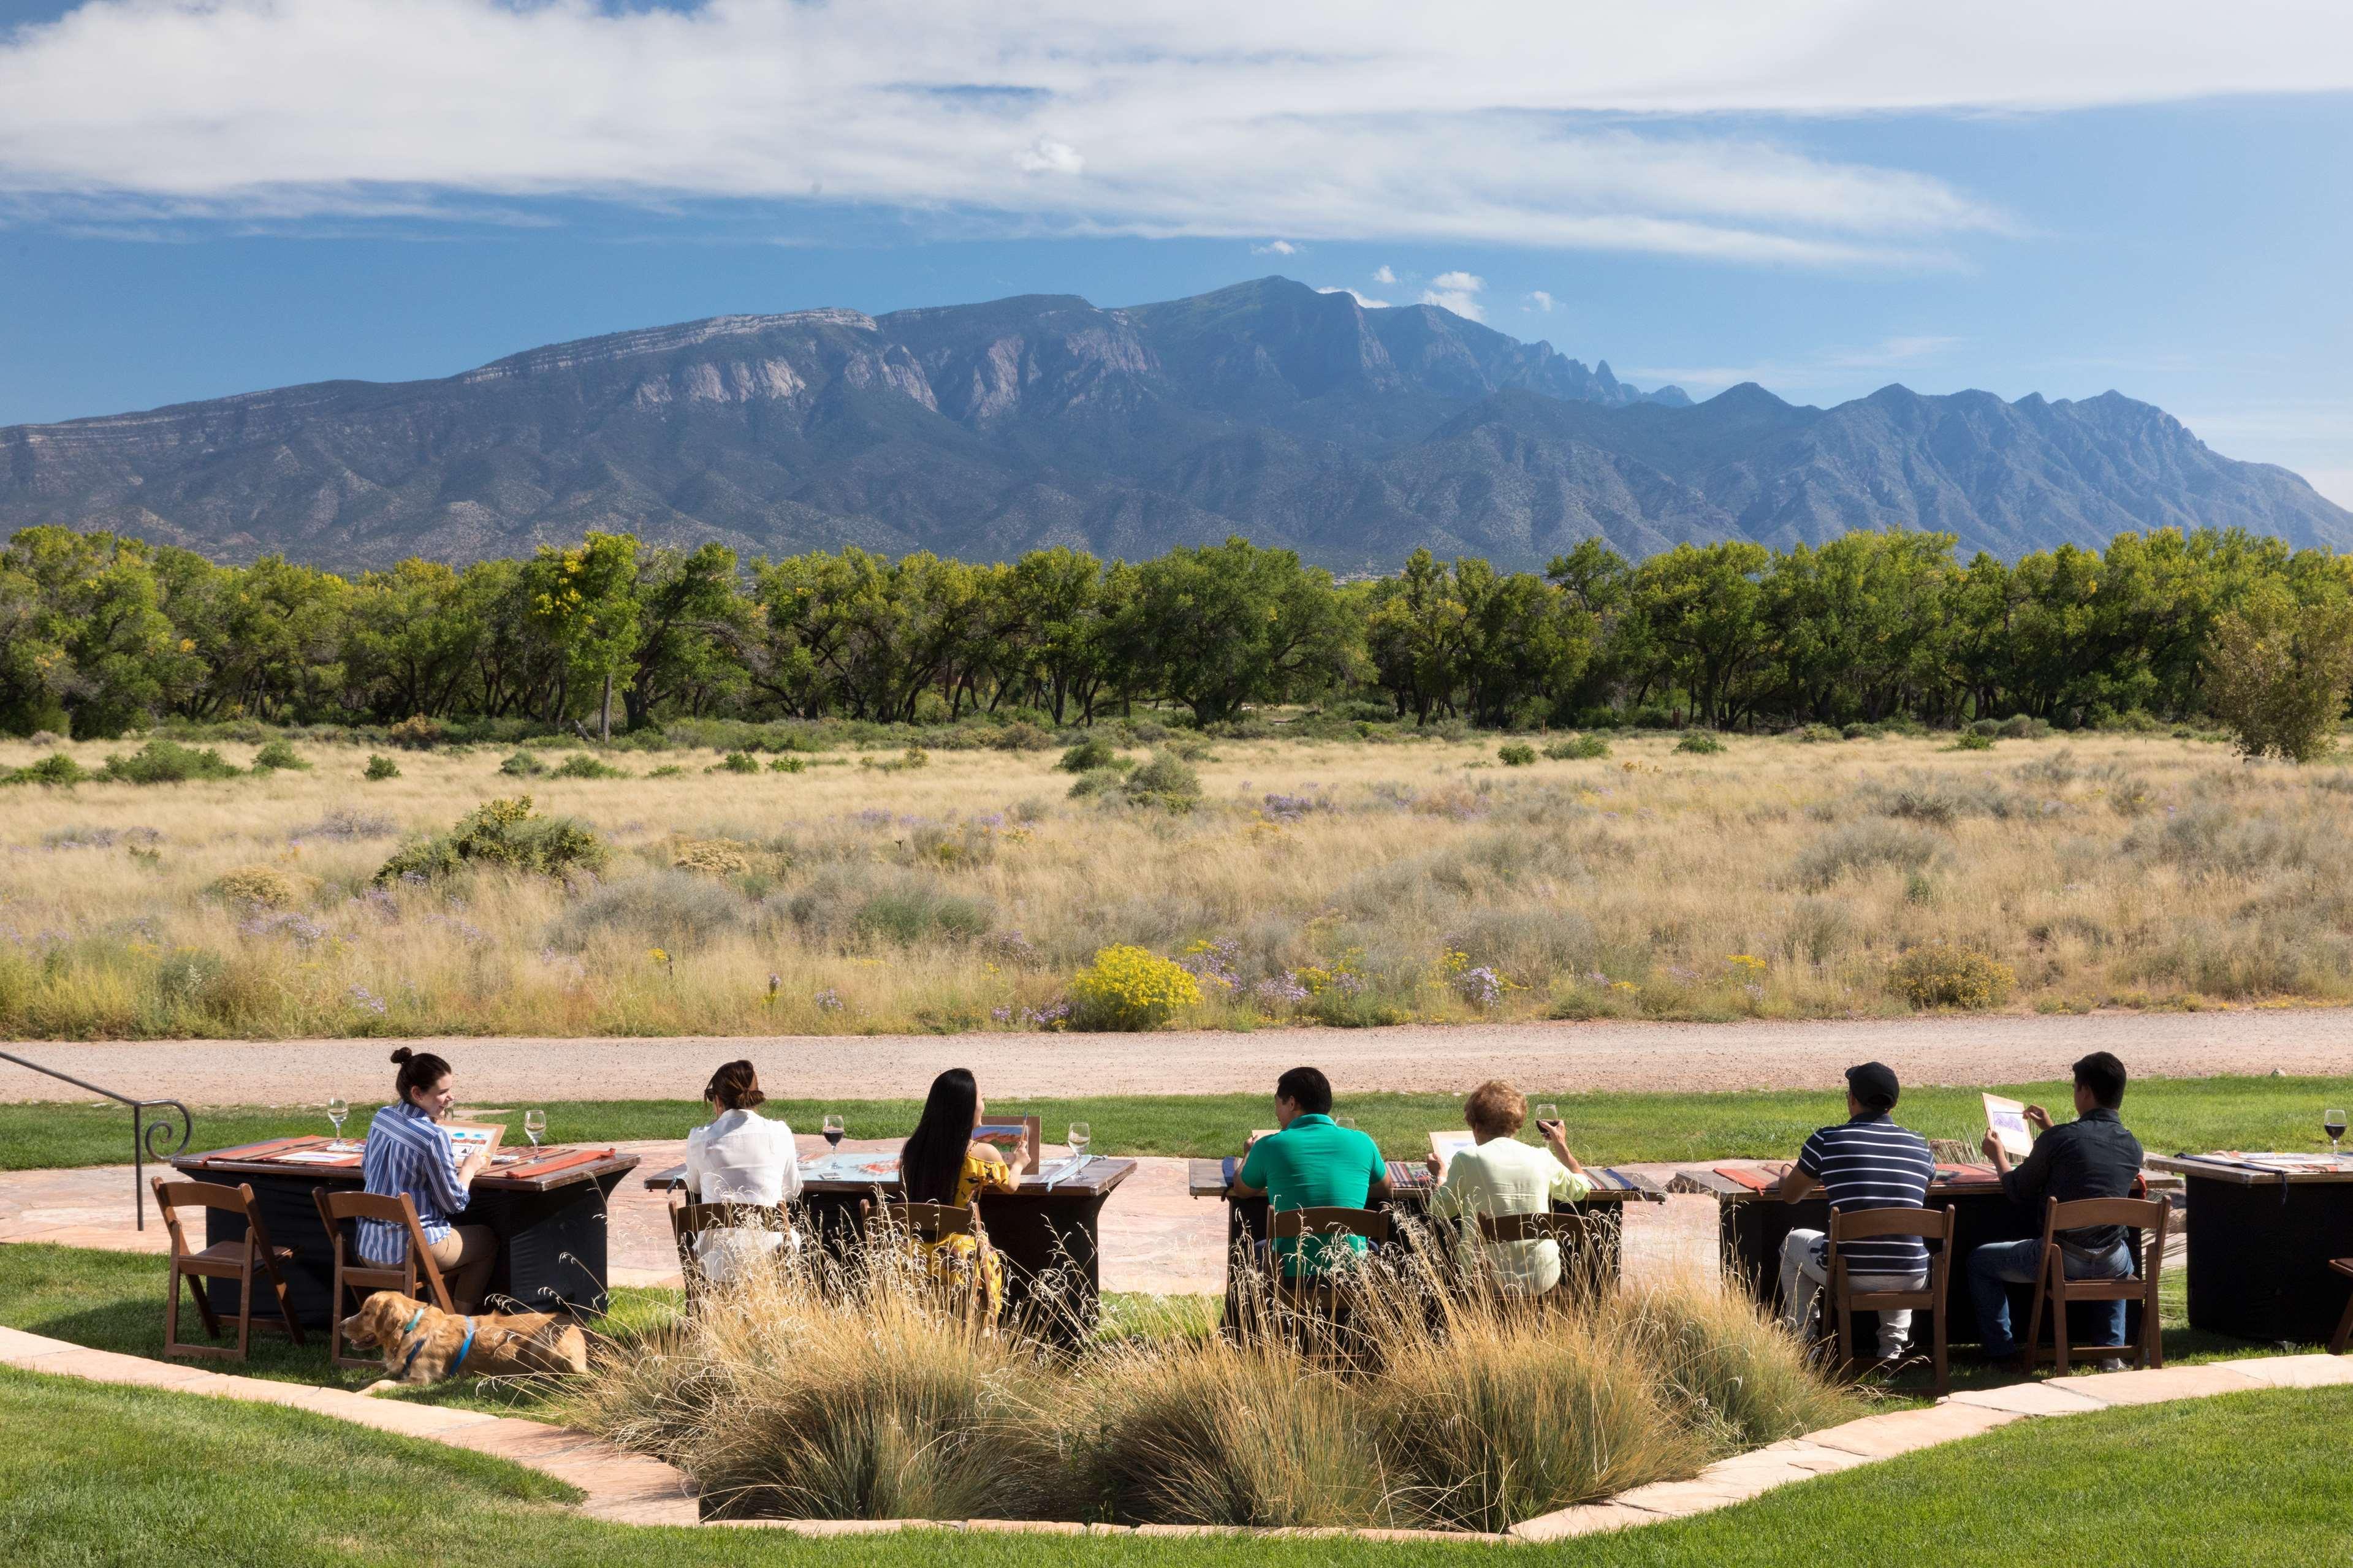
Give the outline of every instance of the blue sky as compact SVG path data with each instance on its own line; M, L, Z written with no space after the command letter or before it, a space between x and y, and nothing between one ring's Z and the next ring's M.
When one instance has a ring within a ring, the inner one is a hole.
M2286 2L2220 12L2162 1L1977 7L1966 30L1878 0L1663 0L1630 23L1615 8L1497 3L1438 11L1303 4L1275 18L1223 0L1135 0L1111 21L1086 6L1022 0L979 12L907 0L807 7L744 0L663 10L444 0L130 0L79 8L0 0L0 424L61 419L317 379L440 376L533 344L712 314L844 304L871 311L1045 291L1124 305L1274 272L1400 304L1431 297L1648 385L1672 379L1698 396L1751 378L1794 400L1830 404L1886 384L2081 397L2114 388L2166 406L2226 455L2284 463L2353 506L2353 24Z

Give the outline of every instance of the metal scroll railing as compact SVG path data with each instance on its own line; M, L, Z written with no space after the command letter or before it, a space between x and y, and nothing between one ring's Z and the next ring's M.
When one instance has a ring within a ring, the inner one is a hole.
M134 1206L136 1227L143 1231L144 1163L150 1157L163 1163L185 1150L192 1135L193 1117L186 1105L174 1099L134 1099L2 1050L0 1058L118 1102L132 1109L134 1175ZM161 1146L174 1128L175 1116L179 1141L167 1148ZM163 1113L154 1120L147 1120L151 1112Z

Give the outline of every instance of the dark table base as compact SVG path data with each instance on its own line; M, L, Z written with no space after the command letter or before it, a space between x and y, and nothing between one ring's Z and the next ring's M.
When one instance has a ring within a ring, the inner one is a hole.
M602 1315L607 1305L607 1198L624 1175L625 1169L541 1192L477 1190L459 1223L486 1225L501 1240L500 1255L488 1286L492 1296L510 1300L523 1310L566 1310L587 1316ZM237 1178L251 1184L257 1207L273 1242L297 1254L284 1270L293 1312L305 1328L325 1328L332 1314L332 1249L312 1197L313 1188L354 1190L360 1184L347 1174L312 1170L285 1175L252 1173ZM243 1239L247 1228L243 1217L230 1211L207 1209L206 1244ZM206 1284L216 1312L234 1316L242 1291L235 1280L211 1279Z
M988 1193L979 1199L982 1223L1004 1268L1006 1310L1009 1321L1027 1321L1049 1338L1072 1339L1092 1331L1100 1318L1099 1237L1101 1211L1110 1193L1067 1189L1051 1193ZM860 1205L898 1201L895 1189L874 1188L855 1190L805 1188L800 1198L814 1239L839 1256L848 1256L860 1242Z
M2186 1177L2189 1209L2188 1313L2192 1328L2258 1342L2326 1343L2345 1310L2348 1280L2327 1268L2330 1258L2353 1256L2353 1184L2338 1183L2245 1184Z

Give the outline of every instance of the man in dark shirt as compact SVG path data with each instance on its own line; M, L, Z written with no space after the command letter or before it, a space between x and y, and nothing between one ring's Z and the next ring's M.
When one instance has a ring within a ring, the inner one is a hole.
M1848 1121L1819 1130L1807 1140L1795 1164L1782 1174L1777 1190L1784 1201L1796 1204L1820 1189L1832 1211L1922 1207L1936 1167L1926 1141L1892 1120L1901 1089L1894 1071L1873 1061L1848 1069ZM1917 1237L1894 1237L1851 1243L1843 1251L1851 1281L1862 1291L1920 1289L1929 1269L1926 1247ZM1780 1273L1783 1323L1801 1335L1810 1336L1813 1312L1827 1277L1827 1236L1822 1232L1799 1227L1785 1237ZM1879 1314L1879 1349L1883 1363L1900 1362L1908 1342L1911 1311L1891 1310Z
M2041 1215L2047 1199L2072 1200L2131 1196L2143 1163L2142 1146L2123 1125L2118 1113L2126 1081L2126 1068L2116 1056L2101 1050L2073 1064L2075 1121L2055 1127L2042 1107L2028 1106L2024 1117L2041 1132L2028 1157L2013 1168L1999 1138L1989 1131L1981 1147L1994 1164L2008 1196ZM2036 1280L2041 1262L2040 1238L1979 1246L1968 1256L1968 1279L1989 1359L2004 1360L2020 1353L2012 1336L2007 1287ZM2133 1269L2122 1226L2094 1226L2056 1233L2065 1276L2075 1279L2124 1278ZM2125 1337L2126 1303L2094 1303L2106 1332L2100 1344L2121 1347Z

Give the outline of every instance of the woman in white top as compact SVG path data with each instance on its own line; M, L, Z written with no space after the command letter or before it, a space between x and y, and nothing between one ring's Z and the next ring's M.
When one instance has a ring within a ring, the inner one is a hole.
M751 1061L739 1059L723 1065L712 1075L704 1094L713 1120L689 1133L684 1184L690 1201L704 1204L736 1204L774 1208L790 1202L801 1189L793 1132L784 1121L763 1119L754 1109L765 1101ZM706 1228L696 1239L696 1255L707 1279L724 1283L786 1244L798 1245L793 1231L741 1226Z
M1589 1194L1595 1185L1566 1146L1564 1129L1556 1122L1538 1123L1548 1152L1515 1141L1527 1115L1525 1098L1508 1082L1491 1080L1475 1089L1465 1103L1465 1118L1478 1145L1453 1155L1431 1205L1434 1215L1461 1219L1459 1256L1467 1269L1482 1262L1501 1289L1510 1294L1544 1294L1559 1284L1562 1264L1558 1244L1552 1240L1488 1243L1480 1235L1477 1216L1546 1213L1556 1201L1575 1201Z

